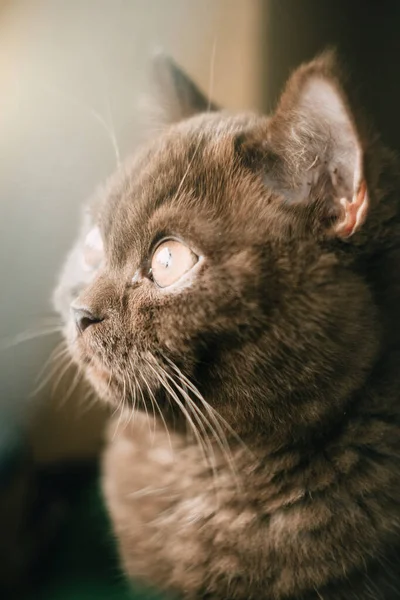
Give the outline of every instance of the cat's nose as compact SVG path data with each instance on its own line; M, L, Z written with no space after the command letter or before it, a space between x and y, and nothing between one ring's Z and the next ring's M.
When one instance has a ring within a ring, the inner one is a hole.
M97 323L101 322L103 319L89 310L87 307L77 306L73 304L71 306L72 313L78 330L82 333L90 326Z

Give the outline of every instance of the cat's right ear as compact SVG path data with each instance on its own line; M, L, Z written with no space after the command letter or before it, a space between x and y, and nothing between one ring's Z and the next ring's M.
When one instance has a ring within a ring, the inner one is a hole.
M309 63L299 67L289 80L274 114L255 134L252 140L245 142L244 151L254 164L258 159L267 187L280 195L283 205L307 218L307 226L316 227L324 233L342 238L349 238L360 229L366 219L369 208L368 185L365 172L365 153L368 143L364 128L359 121L358 114L353 111L343 86L344 79L334 53L328 52Z
M218 107L206 97L198 87L184 71L179 67L171 57L159 50L153 57L152 65L153 85L155 98L160 114L161 120L168 124L178 122L202 112L206 112L218 110Z

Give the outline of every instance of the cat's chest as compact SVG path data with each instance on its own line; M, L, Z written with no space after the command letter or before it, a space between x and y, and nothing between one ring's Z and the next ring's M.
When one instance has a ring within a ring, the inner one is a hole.
M167 528L174 523L190 525L202 521L206 521L213 517L221 505L226 505L235 493L237 484L232 473L226 468L221 470L223 460L216 450L215 457L207 460L198 443L188 444L184 438L166 431L160 424L155 425L144 416L138 414L134 422L127 425L112 424L108 443L103 462L103 489L115 522L125 528L128 522L130 528L156 525L157 529Z

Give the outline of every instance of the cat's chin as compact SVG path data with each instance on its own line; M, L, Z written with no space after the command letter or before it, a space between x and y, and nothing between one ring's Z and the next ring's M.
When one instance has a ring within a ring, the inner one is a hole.
M108 404L115 405L117 404L117 399L123 397L123 392L118 384L113 378L111 373L104 368L93 364L86 364L84 368L85 377L98 396L100 400Z
M124 383L114 376L112 372L101 366L94 364L91 360L90 364L85 364L84 371L86 379L94 390L101 401L114 408L122 409L128 409L134 405L138 407L141 403L138 397L134 403L133 397L139 393L133 389L131 385Z

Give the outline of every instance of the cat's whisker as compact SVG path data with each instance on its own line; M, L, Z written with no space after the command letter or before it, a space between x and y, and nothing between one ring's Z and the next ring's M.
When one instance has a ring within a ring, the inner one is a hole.
M239 491L241 490L240 478L239 478L234 458L230 449L225 442L225 436L221 437L213 426L209 419L205 416L193 400L191 399L194 409L203 417L206 424L209 428L226 461L235 482L235 484ZM217 420L213 421L218 424Z
M210 420L209 425L212 432L221 450L230 464L232 469L236 475L236 470L234 466L234 462L228 440L222 427L215 415L212 408L209 404L203 397L200 393L199 395L200 396L196 395L199 399L202 405L206 411L209 419ZM201 412L199 413L205 416L200 410L194 402L194 406ZM189 389L194 393L194 389L188 384ZM184 384L184 380L180 376L182 384Z
M229 451L229 443L222 426L226 427L231 435L242 445L246 447L243 441L226 421L204 398L197 388L182 372L173 361L172 361L167 357L163 355L163 357L170 365L180 378L181 382L186 384L189 389L198 399L202 404L212 420L221 438L221 441L224 445L226 450Z
M216 433L212 426L193 401L193 400L185 390L177 382L171 375L160 366L166 376L175 387L185 401L188 408L195 418L197 423L198 423L207 445L209 455L212 460L212 468L214 476L214 481L218 482L218 475L216 467L217 463L214 448L208 434L207 427L213 434L218 443L219 441ZM227 462L230 467L231 462L228 458ZM237 479L236 474L233 472L235 480Z
M63 396L61 401L60 406L64 406L72 395L76 389L83 376L83 374L80 368L76 365L75 364L76 371L74 377L68 390Z
M89 385L85 394L79 396L79 400L80 414L84 415L88 412L94 407L98 404L98 399L94 390Z
M118 415L121 408L121 400L120 398L116 406L115 406L111 416L113 418L115 417L118 412Z
M154 397L151 393L150 395L150 389L148 385L147 384L147 388L149 392L149 396L152 408L153 416L153 424L152 441L153 446L154 444L156 429L156 416L154 402ZM142 375L142 380L144 380L144 378Z
M210 460L209 461L213 472L214 480L214 485L218 480L217 462L214 448L210 439L207 429L209 425L207 421L195 405L193 401L187 393L177 382L175 379L165 372L166 375L171 382L175 387L177 391L185 402L187 407L196 420L204 438ZM218 489L216 485L214 489Z
M134 378L133 391L133 405L131 411L130 417L129 418L129 422L133 421L134 423L135 414L136 416L137 395L137 390L139 386L138 381L134 372L134 369L131 362L131 364L132 374Z
M154 395L146 379L143 374L144 373L139 373L139 374L145 385L147 389L149 395L153 410L153 420L154 424L153 431L153 441L155 437L156 425L156 418L155 407L157 407L158 411L162 417L162 414L160 408ZM168 434L168 429L167 432ZM171 449L172 451L172 446Z
M110 390L111 386L112 377L112 373L110 370L105 392L107 394L108 394Z
M123 375L123 388L122 403L125 403L126 401L127 396L126 387L126 379Z
M35 383L38 384L51 364L59 360L68 353L68 348L67 348L65 340L60 341L52 351L42 367L39 372L35 379Z
M32 398L36 397L47 385L49 385L56 375L56 374L60 374L59 375L55 384L54 382L49 396L53 397L56 389L59 384L67 371L73 363L72 359L68 360L68 356L66 354L61 357L63 358L51 368L49 373L43 379L37 387L30 393L29 397Z
M108 116L109 128L109 133L111 141L113 145L116 159L117 167L120 167L121 163L121 159L119 147L117 139L116 133L112 111L110 97L108 91L108 86L104 85L104 93Z
M117 166L120 166L120 155L115 133L112 128L101 114L96 110L81 100L68 94L64 91L47 83L41 83L44 90L57 95L77 108L82 109L87 113L95 120L97 121L106 133L114 151L116 159Z
M146 362L158 380L164 388L170 395L174 400L186 418L186 419L194 434L199 445L202 450L203 456L206 464L208 464L207 455L204 450L203 441L193 420L185 407L175 392L168 383L160 372L161 366L157 363L157 369L152 366L150 362Z
M133 384L130 376L128 376L127 379L128 390L129 396L129 402L126 403L126 408L129 409L128 422L130 421L131 416L130 411L131 413L130 408L131 404L133 404L134 400L134 395L135 393Z
M146 401L144 397L143 391L140 385L138 385L139 392L141 397L141 399L144 409L146 413L146 417L149 429L149 434L151 434L150 423L150 421L148 409ZM153 437L153 441L154 443L154 439Z
M171 452L173 455L173 448L170 433L165 419L161 409L158 402L153 393L146 379L143 374L144 373L140 373L141 377L145 384L148 390L148 392L153 399L154 404L158 411L164 426L168 440Z
M216 51L217 45L217 37L215 36L213 43L211 56L210 63L210 67L209 82L208 89L207 112L210 112L212 103L213 91L214 82L215 68Z
M53 365L53 366L50 372L43 379L29 394L29 399L33 399L38 396L38 394L46 388L46 387L51 381L54 376L58 371L60 369L60 365L58 363L57 365Z
M203 424L196 413L195 413L190 403L185 408L185 406L176 393L171 387L164 377L168 375L164 368L156 361L157 367L157 371L148 361L147 364L159 379L163 386L176 403L185 417L187 422L193 433L201 451L205 464L212 469L214 483L214 492L215 490L218 499L218 486L215 485L218 481L218 475L214 450L208 436ZM196 420L197 426L191 415L192 414ZM202 437L201 433L203 434L204 438ZM199 432L199 426L201 432Z
M8 350L22 343L28 342L42 337L53 335L62 331L62 326L60 325L58 326L45 327L38 329L27 330L24 332L22 332L10 338L5 338L0 341L0 351Z
M129 377L128 381L130 396L132 406L129 406L128 416L127 423L129 425L134 422L134 419L136 414L137 394L137 390L139 386L136 376L134 372L134 367L131 359L129 359L129 363L131 371L131 375L132 375L135 381L133 382Z
M169 490L168 489L167 487L159 488L155 488L151 486L147 486L134 492L129 493L127 496L129 498L136 499L145 497L158 494L163 494L161 495L165 496L164 492Z
M123 411L121 405L121 400L120 400L117 408L114 414L117 412L119 413L118 416L117 424L113 432L113 435L112 440L114 441L119 431L119 429L121 424L121 420L123 413Z
M123 411L124 401L124 391L125 381L124 372L120 373L123 383L123 389L122 393L123 394L118 397L118 401L113 411L112 415L113 419L118 413L120 419L122 409ZM112 376L112 372L110 371L108 380L108 384L107 389L109 390L111 387ZM117 400L117 398L114 399Z
M207 412L209 418L208 420L190 396L186 393L188 398L192 404L193 408L206 423L214 437L229 467L238 487L240 487L239 482L240 482L228 440L222 427L213 411L214 410L195 387L172 361L166 357L164 357L175 371L179 377L182 385L186 385L196 396L200 401ZM217 414L223 421L223 418L217 413Z
M199 150L202 140L201 136L200 135L196 146L192 156L186 169L179 184L176 192L174 198L175 199L179 198L179 195L183 187L185 181L189 173L195 159Z
M122 373L123 386L123 390L122 397L119 401L117 409L116 409L119 413L117 424L115 430L114 429L113 440L114 440L119 430L124 413L124 408L126 401L126 380L124 374Z
M58 387L61 383L64 378L73 365L74 363L72 356L66 363L64 367L65 368L62 368L57 378L54 382L52 386L51 392L51 396L54 397Z
M52 359L51 357L50 363L56 363L51 366L47 375L44 375L43 368L41 369L42 373L40 377L41 381L38 381L37 385L34 389L29 395L30 399L36 397L54 378L58 372L62 369L65 364L65 361L68 360L68 351L65 349L56 354ZM39 380L39 375L36 379ZM50 367L48 364L46 368Z
M188 387L204 406L204 407L216 421L216 425L221 434L225 437L226 444L228 444L225 434L222 427L225 427L232 436L245 451L252 454L250 450L242 439L227 421L222 416L219 412L208 403L198 389L182 372L173 361L163 354L162 356L176 372L181 379L185 382Z

